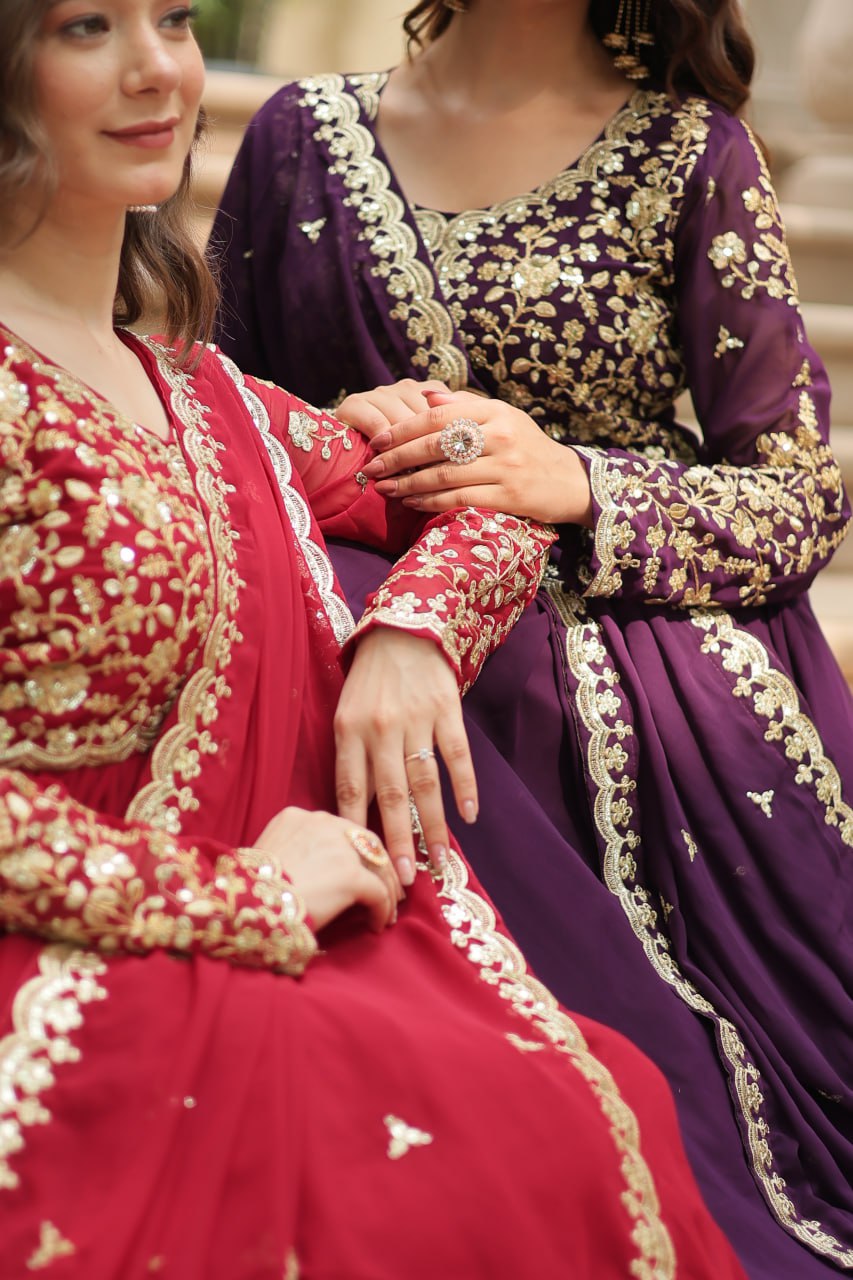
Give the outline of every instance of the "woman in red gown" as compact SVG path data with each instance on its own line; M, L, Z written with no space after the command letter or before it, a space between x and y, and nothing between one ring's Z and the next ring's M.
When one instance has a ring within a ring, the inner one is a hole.
M366 490L358 475L370 449L332 418L240 373L214 350L181 340L206 315L205 274L179 232L203 76L186 9L158 0L0 0L2 253L0 257L0 665L0 1274L133 1280L154 1275L182 1280L377 1280L495 1276L739 1280L742 1274L700 1200L684 1161L670 1099L657 1071L619 1035L564 1011L534 978L453 847L409 869L397 830L402 775L436 831L434 762L405 733L425 713L418 685L390 728L379 680L417 672L423 688L469 682L534 590L551 535L515 518L461 510L428 522ZM335 722L349 622L323 546L321 529L399 551L416 537L361 623L337 727L340 818L335 808ZM113 327L134 316L152 281L166 284L167 345ZM397 859L359 821L370 771Z

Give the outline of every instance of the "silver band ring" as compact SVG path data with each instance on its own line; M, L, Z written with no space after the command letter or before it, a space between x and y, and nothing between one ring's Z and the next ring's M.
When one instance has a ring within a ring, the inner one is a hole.
M356 828L348 828L345 833L363 865L369 870L378 872L385 868L390 862L390 858L377 837L368 831Z
M417 751L404 756L404 764L416 760L424 762L430 759L435 759L435 751L430 748L424 747Z
M485 445L484 434L479 424L468 418L456 418L446 425L439 434L439 446L448 462L459 465L463 465L474 461L483 454Z

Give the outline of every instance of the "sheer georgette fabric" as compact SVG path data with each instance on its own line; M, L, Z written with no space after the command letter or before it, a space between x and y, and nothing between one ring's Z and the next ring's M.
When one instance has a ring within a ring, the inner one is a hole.
M707 1198L754 1280L809 1280L853 1267L853 967L850 931L853 747L852 700L808 605L808 585L847 531L849 510L828 438L828 389L823 367L806 340L784 234L766 167L746 126L701 97L674 104L653 86L641 86L582 157L540 188L487 209L451 214L409 206L375 134L384 75L318 77L283 88L249 126L217 219L214 238L226 264L220 342L246 368L289 384L318 405L406 376L429 377L501 397L530 412L551 437L577 447L589 470L596 521L592 535L562 529L549 580L465 702L483 805L465 850L537 972L569 1006L621 1028L659 1064L674 1089L689 1156ZM374 553L338 546L332 555L355 610L386 568ZM702 435L679 424L675 400L689 385Z
M244 848L282 805L332 806L332 713L341 684L340 644L349 626L307 497L330 524L390 548L416 535L410 516L363 493L354 476L368 449L293 397L244 379L215 352L206 352L194 376L179 372L167 351L128 337L169 409L175 436L169 445L127 422L72 377L4 332L2 591L3 767L0 777L0 911L9 930L0 939L0 1273L110 1280L258 1280L500 1275L731 1278L742 1274L700 1200L682 1155L670 1096L654 1067L616 1033L565 1013L532 977L456 851L437 882L423 866L393 928L378 937L352 912L314 938L288 882ZM519 522L465 512L432 524L397 567L397 586L410 607L400 624L439 641L464 681L534 589L549 537Z

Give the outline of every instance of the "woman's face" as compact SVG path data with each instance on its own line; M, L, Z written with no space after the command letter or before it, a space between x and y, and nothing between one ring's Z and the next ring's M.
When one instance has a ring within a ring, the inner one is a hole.
M70 197L123 207L162 202L176 191L193 138L205 77L201 55L190 29L191 10L170 0L54 0L48 3L34 51L33 64L36 111L49 143L58 175L57 199Z

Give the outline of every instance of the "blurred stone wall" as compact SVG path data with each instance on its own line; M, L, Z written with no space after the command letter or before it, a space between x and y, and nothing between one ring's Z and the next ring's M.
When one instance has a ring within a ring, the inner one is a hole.
M261 71L286 77L324 71L357 71L382 69L394 65L398 61L404 46L401 30L401 20L406 8L405 0L281 0L270 6L259 52L258 66Z

